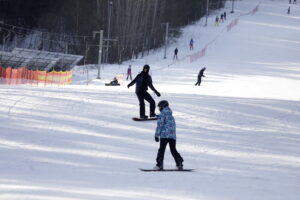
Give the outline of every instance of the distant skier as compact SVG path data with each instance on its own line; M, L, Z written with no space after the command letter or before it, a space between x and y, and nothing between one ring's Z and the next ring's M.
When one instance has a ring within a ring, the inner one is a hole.
M226 12L224 12L223 17L224 15L224 20L226 20Z
M293 0L289 0L289 4L293 3L291 1Z
M290 7L288 7L287 14L290 14Z
M174 117L172 115L172 111L169 107L169 105L168 101L164 100L163 100L158 103L158 107L161 113L160 113L158 118L156 131L155 134L155 141L158 142L160 141L160 146L158 151L156 160L157 164L154 168L156 170L163 170L163 165L165 150L168 143L169 143L170 150L173 157L176 163L176 167L180 170L184 169L183 168L183 159L176 149L176 125Z
M132 73L131 66L130 64L127 70L127 76L126 80L128 80L129 76L131 81L132 79Z
M220 17L216 16L215 21L215 26L218 26L219 24L219 18Z
M223 12L220 16L220 22L224 23L222 22L224 22L224 17Z
M297 0L294 0L293 3L294 4L298 3L297 2Z
M194 44L193 38L191 38L190 43L190 50L193 50L193 42Z
M178 51L177 46L174 51L173 61L175 58L177 61L178 58L177 53L178 55Z
M197 79L197 81L195 85L196 87L196 85L200 86L202 77L206 77L204 75L204 71L206 70L205 66L204 68L202 68L199 72Z
M128 84L128 88L133 85L136 84L136 90L135 90L137 97L139 101L140 111L140 118L142 119L146 119L149 117L145 115L145 104L144 100L148 101L150 104L150 117L156 117L155 110L155 101L147 91L148 90L148 86L152 89L159 98L161 96L159 92L156 90L152 84L152 79L150 75L149 74L150 66L148 65L144 65L143 70L143 71L138 74L132 82Z

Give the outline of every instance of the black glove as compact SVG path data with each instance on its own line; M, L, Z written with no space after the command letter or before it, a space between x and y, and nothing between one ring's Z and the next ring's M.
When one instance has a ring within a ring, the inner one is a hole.
M129 88L130 86L128 83L127 87Z
M159 98L161 95L157 90L155 93Z
M159 137L156 137L155 135L155 141L158 142L159 142Z

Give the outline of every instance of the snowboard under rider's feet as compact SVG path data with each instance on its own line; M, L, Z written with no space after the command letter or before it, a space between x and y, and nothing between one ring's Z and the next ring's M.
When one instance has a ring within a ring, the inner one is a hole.
M155 118L159 116L155 114L151 114L150 117L151 118ZM141 119L146 119L150 118L146 115L144 116L140 116Z

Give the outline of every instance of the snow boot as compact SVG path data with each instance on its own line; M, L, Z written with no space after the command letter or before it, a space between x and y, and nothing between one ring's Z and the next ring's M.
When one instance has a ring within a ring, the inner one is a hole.
M163 170L163 167L161 166L156 166L152 169L157 170Z
M183 170L183 165L181 164L182 165L178 165L176 166L178 170Z
M154 118L158 117L158 114L157 116L154 112L154 114L150 114L150 118Z

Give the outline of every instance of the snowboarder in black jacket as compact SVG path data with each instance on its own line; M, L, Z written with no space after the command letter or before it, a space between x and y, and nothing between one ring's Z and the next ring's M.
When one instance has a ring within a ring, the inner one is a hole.
M201 69L198 75L198 79L196 84L194 84L200 86L201 82L201 78L206 76L204 76L204 71L207 69L205 67Z
M131 83L128 84L128 88L133 85L136 84L136 90L135 90L137 97L139 101L140 109L140 118L144 119L149 117L145 115L145 104L144 100L148 101L150 104L150 117L156 117L155 110L155 101L147 91L148 90L148 86L153 90L158 97L160 97L160 93L156 90L152 84L152 79L150 75L149 74L150 67L149 65L145 65L143 68L143 71L138 74Z
M178 55L178 51L177 46L174 51L173 61L175 58L177 61L178 58L177 53Z

